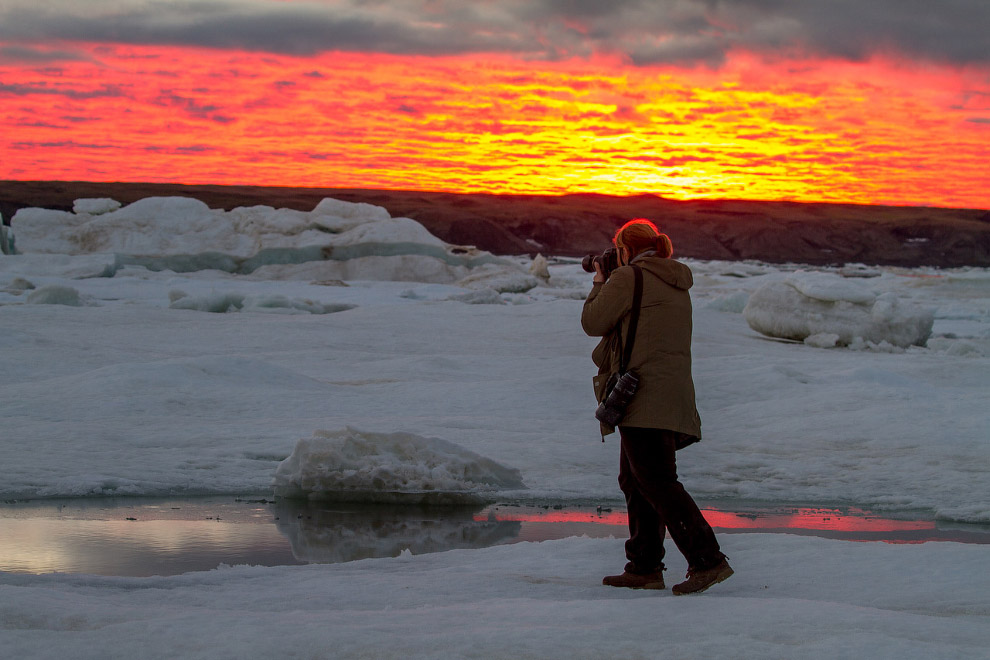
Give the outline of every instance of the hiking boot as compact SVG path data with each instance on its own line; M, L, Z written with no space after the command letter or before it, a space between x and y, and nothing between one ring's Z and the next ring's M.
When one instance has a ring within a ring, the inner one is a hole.
M683 595L702 592L712 586L725 580L732 575L734 572L724 558L720 563L710 569L700 570L689 568L686 575L687 580L672 587L672 593L675 595Z
M654 572L643 574L631 573L626 571L619 575L607 576L603 578L602 583L607 586L631 588L634 589L650 589L661 590L666 589L661 571Z

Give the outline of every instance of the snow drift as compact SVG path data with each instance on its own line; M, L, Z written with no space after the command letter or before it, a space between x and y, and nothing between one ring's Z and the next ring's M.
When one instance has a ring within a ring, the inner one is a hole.
M931 333L934 321L934 312L903 301L890 292L877 295L864 286L831 273L815 273L799 271L782 280L765 283L751 295L743 311L744 317L751 328L768 336L801 341L819 347L870 345L906 348L912 345L924 346Z
M381 434L363 432L349 427L339 431L317 431L311 438L299 440L290 456L278 465L273 483L276 495L283 497L351 501L444 503L483 501L487 495L499 490L523 488L520 471L506 467L447 441L404 433Z

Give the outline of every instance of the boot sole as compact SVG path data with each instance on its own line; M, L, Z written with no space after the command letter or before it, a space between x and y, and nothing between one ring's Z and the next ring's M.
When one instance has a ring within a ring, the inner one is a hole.
M672 593L675 595L688 595L702 593L712 586L713 586L724 581L733 575L735 571L730 567L728 567L724 570L719 572L715 577L715 579L708 584L700 588L693 591L680 591L677 586L672 588Z

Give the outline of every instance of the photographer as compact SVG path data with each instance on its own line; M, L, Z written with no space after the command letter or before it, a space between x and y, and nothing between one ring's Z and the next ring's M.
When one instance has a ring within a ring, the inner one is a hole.
M613 240L615 249L585 261L585 270L595 269L594 283L582 310L582 326L587 335L603 337L591 356L600 372L594 383L599 403L607 400L606 383L612 384L620 371L632 372L634 381L628 405L613 416L601 416L603 437L615 430L606 422L621 416L618 427L621 442L619 484L627 503L630 537L624 545L628 562L622 574L603 578L604 585L634 588L663 589L664 533L666 529L688 562L687 580L671 588L675 595L701 592L733 574L712 530L676 476L675 451L700 440L701 432L691 371L692 308L689 290L694 281L689 267L670 258L673 252L670 239L646 219L633 219L618 230ZM638 267L641 271L641 299L638 309L634 302Z

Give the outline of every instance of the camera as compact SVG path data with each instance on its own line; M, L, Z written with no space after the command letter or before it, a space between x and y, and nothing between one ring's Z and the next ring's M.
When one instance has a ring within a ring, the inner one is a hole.
M600 422L615 428L621 421L625 415L626 410L638 387L639 381L638 375L632 371L628 371L617 378L614 386L596 410L595 416Z
M619 267L617 248L610 247L600 255L589 254L582 259L582 268L587 272L591 273L595 272L595 263L599 263L604 276L607 280L613 271Z

